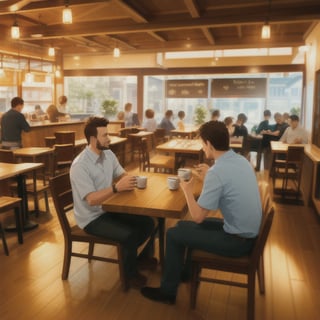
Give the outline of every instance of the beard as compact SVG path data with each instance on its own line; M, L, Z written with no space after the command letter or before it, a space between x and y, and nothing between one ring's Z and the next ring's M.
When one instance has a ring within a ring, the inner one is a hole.
M109 149L109 145L107 146L102 145L97 139L96 147L97 149L103 151L104 150L108 150Z

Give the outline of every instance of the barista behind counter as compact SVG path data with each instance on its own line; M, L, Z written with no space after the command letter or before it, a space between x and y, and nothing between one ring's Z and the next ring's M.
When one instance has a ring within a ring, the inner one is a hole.
M47 108L46 112L48 116L49 121L52 122L58 122L60 118L64 118L66 120L70 118L69 114L61 112L59 112L57 107L53 104L52 104Z

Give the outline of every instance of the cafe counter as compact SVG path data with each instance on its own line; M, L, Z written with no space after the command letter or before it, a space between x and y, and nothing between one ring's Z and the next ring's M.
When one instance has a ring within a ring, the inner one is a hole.
M56 131L75 131L75 139L84 139L84 121L69 119L71 120L60 122L51 122L47 120L43 121L36 121L30 123L31 129L29 132L22 132L22 141L23 147L45 147L45 137L53 137Z

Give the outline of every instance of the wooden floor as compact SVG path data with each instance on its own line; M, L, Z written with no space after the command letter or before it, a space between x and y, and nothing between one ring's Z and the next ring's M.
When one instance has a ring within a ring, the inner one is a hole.
M63 253L63 238L51 200L51 214L31 218L40 224L36 230L25 232L25 244L18 245L15 234L7 234L10 256L5 256L0 245L0 319L5 320L53 319L58 320L106 319L119 320L133 319L140 320L184 319L189 320L204 319L233 320L246 318L246 289L210 284L201 284L196 311L189 311L189 284L182 284L179 288L176 306L171 306L154 303L143 298L138 291L131 289L126 293L122 292L119 281L117 266L96 261L89 264L85 259L72 258L69 281L61 281L61 273ZM319 219L311 207L275 204L275 218L265 252L266 293L263 297L256 293L256 320L298 320L302 319L315 320L320 319L319 311L320 283L320 228ZM159 286L160 269L155 272L144 272L148 277L148 285ZM116 254L109 248L97 247L98 252L109 254ZM258 178L263 179L265 175L261 173ZM169 224L176 223L169 220Z

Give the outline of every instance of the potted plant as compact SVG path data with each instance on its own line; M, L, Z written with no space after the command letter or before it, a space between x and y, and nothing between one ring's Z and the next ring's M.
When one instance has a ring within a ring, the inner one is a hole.
M195 109L194 121L196 125L200 125L204 123L206 119L207 113L207 111L204 106L200 105L198 105Z
M114 116L117 114L118 106L118 101L115 100L111 98L110 98L103 101L101 107L102 113L107 117Z

